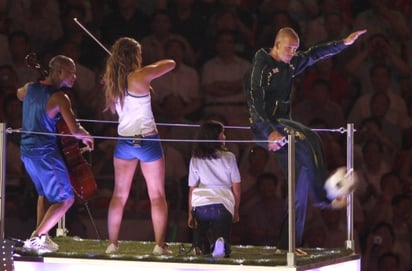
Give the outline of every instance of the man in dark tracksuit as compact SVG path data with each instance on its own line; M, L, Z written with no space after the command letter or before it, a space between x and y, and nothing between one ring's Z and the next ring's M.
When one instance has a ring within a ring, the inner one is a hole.
M250 71L244 76L244 90L248 103L251 128L257 140L268 140L268 143L260 143L270 151L275 151L280 163L286 174L288 166L288 152L281 142L290 131L294 131L296 136L295 155L296 182L295 191L296 246L302 245L309 190L311 194L311 198L315 206L326 208L330 207L335 208L346 206L346 199L328 199L324 189L324 185L327 175L323 154L322 142L317 134L300 123L291 120L290 114L292 79L313 64L322 59L337 54L356 41L359 36L366 32L366 30L357 31L342 40L319 45L312 47L305 52L297 51L299 44L299 38L296 32L290 28L281 28L278 33L272 48L258 50L253 59ZM286 213L280 235L279 248L284 249L288 248L288 219Z

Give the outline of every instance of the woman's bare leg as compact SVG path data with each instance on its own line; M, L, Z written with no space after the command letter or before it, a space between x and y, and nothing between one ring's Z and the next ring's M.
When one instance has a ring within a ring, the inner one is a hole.
M142 172L145 178L149 197L151 204L151 215L155 239L156 245L163 247L166 236L168 213L168 208L165 195L165 166L164 157L156 161L141 163Z
M114 162L115 184L113 194L110 202L108 214L108 228L109 242L118 245L119 232L120 230L123 215L124 207L128 198L130 191L131 185L135 171L138 161L137 159L130 160L126 160L114 158Z

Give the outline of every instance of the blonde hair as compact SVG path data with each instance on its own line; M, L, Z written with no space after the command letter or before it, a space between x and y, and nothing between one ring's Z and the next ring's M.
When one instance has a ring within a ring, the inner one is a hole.
M281 39L285 37L288 37L294 39L298 42L300 42L300 40L299 36L295 30L289 27L283 27L285 28L281 28L278 32L275 39L275 43Z
M113 113L115 113L115 104L118 99L120 102L121 106L123 106L125 94L128 86L127 77L129 73L140 68L141 66L141 47L140 43L133 39L128 37L122 37L115 42L111 48L111 56L107 59L106 64L105 73L103 78L105 83L105 90L106 106L105 110L109 110Z
M58 82L59 80L58 74L56 72L66 68L70 68L75 67L75 62L70 58L66 56L62 55L56 55L48 62L49 69L48 73L50 78L52 82Z

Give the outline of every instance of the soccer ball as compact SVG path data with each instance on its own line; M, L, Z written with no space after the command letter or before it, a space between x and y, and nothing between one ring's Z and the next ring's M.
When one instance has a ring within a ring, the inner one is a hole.
M347 171L346 167L339 167L326 181L324 187L327 193L327 197L331 200L338 198L345 197L355 189L358 179L355 172L351 169L352 170Z

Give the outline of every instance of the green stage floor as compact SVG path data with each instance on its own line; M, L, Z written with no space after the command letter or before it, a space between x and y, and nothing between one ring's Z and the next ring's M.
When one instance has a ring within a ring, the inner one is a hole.
M58 237L53 239L60 247L59 251L55 253L44 254L45 257L89 259L110 260L157 262L194 263L199 263L237 265L266 266L287 266L286 251L279 250L274 247L242 246L232 246L231 258L226 258L214 259L209 255L195 256L186 254L191 245L187 243L168 243L169 247L173 252L173 255L167 256L155 256L151 253L154 246L154 242L128 241L120 241L120 253L115 255L106 255L104 252L108 243L106 240L102 241L97 240L83 239L72 237ZM321 262L325 262L334 263L353 258L360 258L353 251L345 248L326 249L320 248L303 248L307 255L301 256L296 255L296 266L303 266L316 265ZM21 247L15 247L15 253L23 258L35 258L38 256L22 251Z

